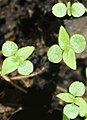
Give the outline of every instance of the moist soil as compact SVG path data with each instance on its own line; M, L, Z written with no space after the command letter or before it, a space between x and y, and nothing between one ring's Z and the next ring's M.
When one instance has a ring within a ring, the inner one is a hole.
M15 85L16 84L27 91L27 93L25 93L21 91L6 81L2 78L0 78L0 120L62 120L62 114L63 106L66 104L57 98L56 99L56 94L68 91L68 88L71 83L77 80L82 82L85 84L86 88L86 92L84 96L83 96L87 101L87 81L85 75L85 69L87 65L87 49L81 54L77 56L77 70L73 71L62 62L58 63L59 64L54 64L48 61L47 56L47 51L49 47L57 42L58 37L58 33L60 26L61 25L65 26L68 31L69 31L71 35L77 33L82 33L85 37L87 41L87 18L86 14L82 16L83 17L77 19L72 17L65 16L64 18L56 18L52 13L51 9L54 4L57 3L57 0L0 0L0 49L1 51L2 44L7 40L13 41L20 47L31 45L35 46L35 50L33 54L28 58L34 65L34 74L32 77L23 79L17 79L13 81ZM0 70L2 65L2 61L5 59L1 53L0 54ZM16 71L11 74L7 77L13 77L18 75L17 71ZM85 0L81 0L79 1L83 3L87 8L87 1ZM75 120L85 120L83 119L78 116ZM68 1L61 0L61 1L66 2Z

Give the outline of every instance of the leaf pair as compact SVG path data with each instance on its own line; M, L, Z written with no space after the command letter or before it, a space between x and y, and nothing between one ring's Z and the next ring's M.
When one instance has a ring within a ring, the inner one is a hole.
M79 53L83 52L86 46L86 42L84 37L83 36L79 34L76 34L72 36L71 37L70 39L69 35L63 26L61 26L59 32L58 41L59 45L57 44L54 45L50 47L47 53L47 54L49 61L53 62L54 63L59 63L63 58L63 60L66 64L66 65L70 67L70 68L75 70L76 68L76 60L75 53Z
M31 62L27 60L26 59L31 55L35 48L33 46L29 46L18 49L18 47L14 42L8 41L4 43L2 47L2 52L5 57L7 57L4 61L2 67L2 74L1 72L2 76L3 76L16 70L17 68L18 70L18 72L23 75L27 75L31 73L33 70L33 66L32 62Z
M71 16L75 17L79 17L82 16L85 12L86 10L83 4L82 4L78 2L76 2L71 5L71 2L69 2L68 1L67 6L63 3L59 3L55 4L52 8L52 13L57 17L63 17L67 14L69 16L73 15Z
M75 82L74 82L70 85L69 89L69 93L61 93L57 95L57 97L70 104L65 105L64 109L63 110L64 115L65 115L70 119L75 119L79 114L82 118L83 117L87 114L87 105L86 101L82 98L80 97L84 94L85 90L85 87L83 83L78 81ZM64 118L63 120L65 120Z

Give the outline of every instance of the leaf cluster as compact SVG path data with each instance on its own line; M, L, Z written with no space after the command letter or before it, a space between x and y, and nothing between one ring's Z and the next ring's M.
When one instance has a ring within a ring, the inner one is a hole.
M83 15L85 13L86 9L83 4L82 4L79 2L74 2L71 6L71 2L68 2L66 6L64 3L56 3L52 8L52 12L55 16L60 18L65 16L67 14L69 16L73 15L71 16L75 17L79 17Z
M35 48L32 46L23 47L19 49L18 48L17 44L13 42L9 41L7 41L3 44L2 48L2 52L5 57L7 57L4 61L2 67L1 75L3 76L12 72L16 70L17 69L19 73L23 75L27 75L31 73L33 70L33 65L31 61L27 60L26 60L33 52Z
M85 100L81 97L85 92L85 87L83 83L78 81L76 81L72 83L69 88L69 93L61 93L56 96L61 99L67 103L69 104L65 105L64 109L63 110L64 115L68 117L67 118L71 119L75 119L79 114L82 118L83 117L85 116L86 118L87 110L87 104ZM65 120L64 117L63 120Z
M55 44L50 47L47 53L47 54L49 61L53 62L54 63L59 63L63 58L63 60L67 66L69 66L71 69L76 70L76 60L75 53L79 53L83 52L86 46L86 42L84 37L82 35L78 34L73 35L70 37L66 30L63 26L61 26L59 32L58 40L58 44Z

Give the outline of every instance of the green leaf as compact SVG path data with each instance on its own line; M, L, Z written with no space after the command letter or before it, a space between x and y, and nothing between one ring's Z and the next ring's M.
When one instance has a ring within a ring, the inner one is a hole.
M28 75L33 72L33 66L32 62L31 62L27 60L25 61L23 61L18 68L18 70L19 74L26 75Z
M2 51L3 55L7 57L10 56L14 55L18 49L18 47L15 43L10 41L6 41L3 45L2 47Z
M67 15L70 16L71 16L71 2L68 2L67 5Z
M76 103L80 108L80 113L79 113L81 117L84 117L87 113L87 105L86 101L82 98L80 97L76 97L75 105Z
M74 97L74 96L68 93L61 93L57 95L57 97L68 103L72 103L75 98Z
M85 116L86 118L87 120L87 112Z
M32 46L28 46L26 47L20 48L15 55L16 59L16 61L24 61L25 60L31 55L35 48Z
M73 49L76 53L80 53L83 52L86 46L86 42L84 37L83 36L79 34L76 34L72 36L70 42Z
M76 60L74 51L71 49L64 51L63 55L63 59L67 66L69 66L71 69L76 70Z
M78 116L79 112L79 107L73 104L67 104L64 108L63 112L68 118L73 119L74 119Z
M70 43L69 36L66 30L63 26L61 26L59 31L58 42L59 42L59 46L64 50L68 49L69 47L70 49Z
M71 7L72 16L77 17L78 17L82 16L85 12L86 9L85 9L84 5L78 2L79 3L73 3Z
M63 116L62 120L70 120L70 118L68 118L64 113Z
M47 53L47 54L49 61L53 62L54 63L59 63L62 59L62 51L60 47L56 44L54 45L52 45L49 49Z
M14 71L18 68L19 62L15 62L15 57L13 56L6 58L3 63L2 67L2 71L1 72L2 76L3 76Z
M67 9L65 5L66 4L60 3L55 4L52 8L52 13L57 17L64 17L66 15L66 11Z
M72 95L77 96L82 96L85 92L85 87L83 83L78 81L76 81L72 83L69 88L69 91Z

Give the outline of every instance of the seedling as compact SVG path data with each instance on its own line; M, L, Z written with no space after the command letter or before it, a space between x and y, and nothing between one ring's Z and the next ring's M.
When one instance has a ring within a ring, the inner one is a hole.
M83 52L86 46L86 42L84 37L82 35L78 34L73 35L70 37L66 30L63 26L61 26L59 32L58 41L59 45L57 44L52 45L49 49L47 53L47 54L49 61L53 62L54 63L59 63L63 58L63 60L67 66L69 66L71 69L76 70L77 66L76 65L76 60L75 53L79 53Z
M57 97L61 99L67 103L67 106L66 104L63 110L63 114L66 116L67 116L68 119L74 119L79 115L82 117L84 117L85 115L86 119L85 120L87 119L87 115L86 117L87 113L87 104L85 100L81 97L85 92L85 87L83 83L78 81L76 81L72 83L69 88L69 93L63 93L57 94ZM63 120L65 120L65 117L63 117Z
M35 48L33 46L29 46L18 49L18 47L16 43L9 41L8 41L4 43L2 47L2 52L5 57L7 57L4 61L2 67L1 75L3 76L12 72L16 70L17 69L19 73L19 74L26 75L31 74L29 73L33 72L33 66L32 62L31 62L28 60L26 60L33 52Z
M60 18L65 16L67 14L69 16L73 15L71 16L75 17L79 17L83 15L85 13L86 9L84 5L78 2L74 2L71 6L71 2L68 2L66 6L64 3L59 3L55 4L52 8L52 12L55 16Z

